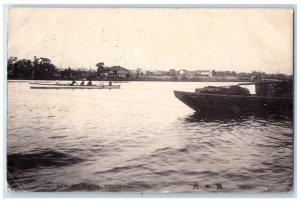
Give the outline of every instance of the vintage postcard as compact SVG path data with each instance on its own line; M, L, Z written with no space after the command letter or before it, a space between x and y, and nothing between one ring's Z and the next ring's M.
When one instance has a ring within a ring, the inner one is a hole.
M294 30L294 10L289 8L40 8L11 6L8 13L7 82L7 132L6 136L7 156L7 190L11 192L73 192L180 193L289 193L293 192L294 134L293 126Z

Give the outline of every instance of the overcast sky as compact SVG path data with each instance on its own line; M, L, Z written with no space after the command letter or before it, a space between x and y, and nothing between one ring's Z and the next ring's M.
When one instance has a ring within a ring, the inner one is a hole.
M289 9L168 9L111 9L91 8L87 9L69 8L13 8L9 10L8 35L8 56L31 59L35 56L49 58L56 66L64 68L69 66L73 68L81 67L92 68L99 62L104 62L106 66L120 65L128 69L168 70L172 68L192 70L233 70L238 72L263 71L270 73L281 73L292 74L293 70L293 12Z

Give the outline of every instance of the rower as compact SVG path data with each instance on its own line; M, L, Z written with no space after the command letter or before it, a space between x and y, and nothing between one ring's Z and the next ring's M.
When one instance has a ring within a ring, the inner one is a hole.
M84 84L84 79L80 84L80 86L83 86Z
M91 80L89 80L87 84L87 86L91 86L92 84Z
M73 79L71 84L69 85L73 85L72 86L76 84L77 85L78 85L76 81Z
M109 82L109 86L112 86L112 82L110 80Z

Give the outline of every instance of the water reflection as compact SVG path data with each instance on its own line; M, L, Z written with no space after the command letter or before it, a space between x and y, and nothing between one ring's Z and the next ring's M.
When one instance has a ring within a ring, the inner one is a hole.
M199 113L195 112L191 114L190 114L185 117L185 121L188 122L216 122L220 123L233 122L241 122L246 121L249 119L265 120L277 122L280 121L292 121L293 115L291 114L275 114L277 113L269 114L253 114L249 115L235 114L226 114L228 115L220 114L211 114L208 116L204 116Z

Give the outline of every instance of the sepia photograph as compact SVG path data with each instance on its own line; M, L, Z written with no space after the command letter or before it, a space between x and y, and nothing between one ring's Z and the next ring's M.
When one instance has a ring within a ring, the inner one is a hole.
M6 146L6 188L8 192L79 192L122 193L196 193L200 194L227 193L293 193L294 186L294 7L245 8L156 8L50 7L10 6L8 10L7 31L7 77Z

